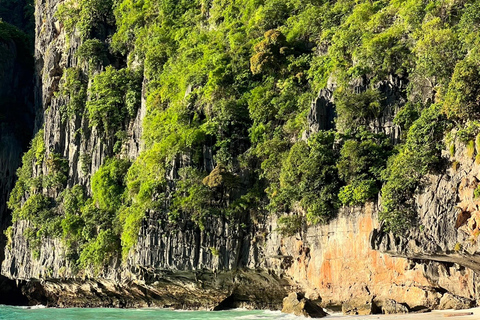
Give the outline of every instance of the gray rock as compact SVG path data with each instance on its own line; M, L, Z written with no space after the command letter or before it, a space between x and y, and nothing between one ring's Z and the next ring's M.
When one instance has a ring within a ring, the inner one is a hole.
M409 312L409 310L407 306L390 299L388 299L383 303L382 308L382 313L387 314L407 313Z
M307 119L308 123L308 129L306 133L306 139L311 135L316 133L320 130L327 130L335 128L334 122L335 114L335 106L333 102L333 94L332 90L328 89L322 89L319 93L317 98L312 102Z
M33 69L30 64L22 59L20 50L25 50L25 48L18 47L14 40L0 39L0 50L2 57L0 64L0 264L4 255L2 250L5 245L5 238L2 233L10 223L10 215L7 209L7 202L16 178L16 170L20 166L22 153L25 151L33 134L34 114L33 91ZM29 53L23 53L25 56Z
M455 296L449 293L445 293L442 297L440 301L440 304L438 308L442 310L451 309L459 310L462 309L466 309L470 308L474 306L474 302L473 300L461 297Z

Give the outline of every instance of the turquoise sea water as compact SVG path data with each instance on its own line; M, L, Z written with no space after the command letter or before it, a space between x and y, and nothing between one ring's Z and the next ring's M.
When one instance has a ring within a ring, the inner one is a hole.
M206 319L213 320L244 320L273 319L292 320L302 318L270 311L256 311L236 310L216 312L200 311L178 311L159 309L82 309L75 308L69 309L42 308L36 307L30 308L20 307L0 306L0 319L5 320L88 320L92 319L111 320L148 320L152 319L161 320L202 320Z
M278 311L260 311L234 310L218 312L198 311L179 311L160 309L97 309L93 308L89 309L80 309L76 308L68 309L61 309L38 307L31 308L4 306L0 305L0 320L88 320L92 319L111 320L148 320L152 319L159 320L262 320L274 319L285 320L302 320L307 318L284 314ZM440 311L422 314L413 314L354 316L343 316L340 314L333 314L324 319L337 320L434 320L442 319L454 312L464 313L469 310L463 310L455 311L452 310L448 311ZM480 319L480 313L478 309L473 309L469 311L476 310L474 315L461 316L461 320L476 320Z

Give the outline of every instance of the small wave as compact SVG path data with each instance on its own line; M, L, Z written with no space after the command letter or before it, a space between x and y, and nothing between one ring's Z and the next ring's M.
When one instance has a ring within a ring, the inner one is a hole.
M294 319L305 318L302 316L297 316L290 314L282 313L281 311L277 311L267 310L266 309L265 314L275 316L278 318L290 319Z
M27 309L30 307L26 306L16 306L6 305L0 304L0 308L5 308L20 309Z
M0 303L0 307L4 308L21 309L25 310L34 309L42 309L47 308L47 307L43 305L29 306L20 306L2 305Z
M46 306L42 305L38 305L34 306L24 307L27 309L43 309L47 308Z

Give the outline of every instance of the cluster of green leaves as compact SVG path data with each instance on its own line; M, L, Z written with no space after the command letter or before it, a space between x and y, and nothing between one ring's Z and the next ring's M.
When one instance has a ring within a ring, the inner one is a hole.
M115 24L112 9L114 2L113 0L80 0L82 1L69 0L60 5L57 10L56 15L63 24L66 30L71 34L78 31L82 39L88 39L95 36L104 39L108 34L107 27Z
M107 65L109 64L108 54L107 49L104 43L97 39L86 39L81 45L78 49L76 55L80 60L88 62L93 68L98 68L98 66Z
M343 143L337 165L339 177L347 184L341 188L339 194L339 199L343 205L355 205L362 204L376 197L381 187L382 180L381 175L387 164L387 160L392 153L392 147L390 139L385 134L373 134L364 127L360 127L350 134L344 134L342 138Z
M17 171L17 181L13 190L12 191L7 205L13 212L13 219L16 220L16 214L22 210L22 201L29 195L38 192L39 185L33 176L33 169L34 165L41 165L43 162L45 154L45 146L43 138L44 131L40 130L35 136L31 143L29 150L22 156L22 166Z
M446 122L444 117L440 112L440 105L434 104L429 107L424 109L420 117L413 124L409 129L405 144L401 146L400 150L397 154L390 158L387 168L384 174L385 183L382 188L381 192L382 198L382 210L379 217L386 222L387 226L390 230L397 231L403 230L413 224L415 220L414 195L422 183L422 178L430 173L434 173L441 168L442 162L441 152L445 147L442 141L443 135L446 128Z
M124 206L125 177L131 163L127 160L112 158L105 162L92 177L92 198L87 197L85 188L79 185L64 190L58 199L64 214L61 224L63 232L62 238L68 249L68 257L81 269L87 269L91 266L95 266L95 271L100 271L103 265L107 264L114 258L119 258L120 246L121 225L119 224L122 204Z
M278 218L277 222L279 227L277 229L278 232L285 236L292 236L296 234L297 232L301 231L303 224L304 224L303 217L298 215L293 215L291 216L285 215Z
M325 131L312 136L308 141L300 141L294 144L283 161L280 173L279 183L276 189L272 189L272 193L269 196L271 200L270 206L279 212L288 212L294 209L295 205L299 204L306 212L307 219L311 222L315 223L327 221L335 212L337 205L337 194L340 183L335 162L336 158L333 146L335 135L333 132Z
M128 160L112 159L108 159L105 163L92 177L91 181L92 183L92 190L93 198L99 208L103 210L114 212L119 209L122 203L123 194L125 190L125 177L131 164Z
M128 69L123 69L117 70L110 66L105 71L95 76L89 89L90 98L86 104L90 126L94 126L105 131L108 135L112 135L129 119L135 115L140 104L141 86L140 77L132 71Z
M26 220L30 222L29 226L24 235L30 243L34 256L38 257L42 239L46 237L58 237L61 233L61 218L56 207L56 201L51 197L44 195L44 190L49 191L59 190L65 186L68 172L68 167L65 159L54 153L47 154L43 137L44 131L40 130L33 139L29 150L24 155L22 159L22 165L17 171L17 175L18 179L11 193L7 205L12 211L12 221ZM37 172L34 177L34 167Z
M351 90L343 90L341 88L335 92L335 103L338 116L336 121L338 130L339 129L343 132L352 128L363 127L367 125L379 117L382 111L382 103L381 105L382 98L380 93L378 90L370 89L360 93L356 93Z
M62 121L67 121L65 120L71 119L75 116L82 115L83 111L85 107L85 103L87 99L87 77L83 73L83 71L79 68L68 68L65 69L61 80L59 89L58 94L68 99L68 102L62 105L60 111L62 117Z

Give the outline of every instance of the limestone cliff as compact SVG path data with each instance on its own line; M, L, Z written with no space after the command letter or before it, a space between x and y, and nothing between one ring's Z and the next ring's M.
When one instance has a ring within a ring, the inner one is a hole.
M33 61L30 55L28 39L26 35L12 26L2 22L0 26L3 35L0 39L0 55L1 59L0 66L0 230L4 230L11 224L10 217L6 204L16 179L15 173L21 162L21 155L27 148L33 132L33 121L35 112L33 101ZM0 282L2 282L2 288L13 288L15 283L10 283L0 275ZM3 248L8 240L2 232L0 236L0 246ZM10 297L14 297L10 301L18 300L19 293L12 291ZM8 302L10 296L2 294L1 303ZM3 261L4 254L3 249L0 253L0 261Z
M300 228L288 236L282 233L276 214L265 214L263 201L255 210L246 209L226 215L210 215L200 224L184 211L173 219L167 209L181 169L192 165L195 156L206 173L222 173L213 153L215 142L203 141L201 154L178 153L170 162L164 173L166 180L164 193L157 192L152 196L162 205L144 210L135 238L136 244L122 257L118 254L106 257L101 267L77 265L78 255L58 233L42 234L40 243L31 236L33 219L17 218L10 229L1 271L4 276L18 280L23 295L31 302L54 306L108 306L125 307L148 306L218 309L241 307L280 309L283 298L294 291L327 308L341 308L347 314L391 313L477 305L480 298L477 286L477 241L480 223L478 204L474 196L478 184L480 168L464 146L456 141L454 155L442 154L445 161L455 164L441 175L429 175L416 193L415 204L419 218L417 223L404 235L388 233L378 219L380 202L375 200L361 206L340 208L336 216L324 224L311 225L304 218L306 214L301 208L290 214L300 217ZM91 178L106 162L107 158L134 160L144 151L143 124L147 111L148 78L144 74L136 55L106 54L104 58L117 68L128 65L142 76L139 87L140 104L116 124L121 135L112 135L94 125L88 112L74 104L74 93L80 93L81 105L93 98L82 90L92 85L94 77L107 69L104 61L88 62L80 58L80 49L86 42L78 30L70 30L59 18L58 12L64 0L35 1L35 96L37 141L41 142L34 152L43 156L27 162L32 185L17 198L22 206L34 195L41 195L55 202L65 190L81 185L90 197L92 193ZM407 79L392 75L372 86L383 98L374 117L365 124L372 133L384 133L396 144L401 138L400 127L393 122L394 116L407 102ZM13 173L19 165L19 156L32 131L19 138L10 132L19 133L2 123L0 134L0 193L0 214L4 213L8 192L13 186ZM333 92L337 84L330 83L314 100L308 113L306 131L292 138L293 142L307 139L319 131L339 126L349 127L350 123L334 123L336 109ZM233 202L243 196L246 182L257 173L235 168L234 182L241 186L217 202ZM110 17L100 17L103 21L96 26L96 44L108 45L114 32ZM33 127L28 85L18 92L13 87L14 97L26 97L22 103L26 126ZM9 65L5 69L0 90L19 82L22 74ZM365 76L350 83L352 92L359 94L371 89ZM51 209L52 220L68 215L63 203L59 200ZM189 86L184 98L195 96L195 88ZM13 43L5 42L1 45L15 54ZM96 221L95 237L103 221ZM193 100L184 109L196 107ZM76 78L69 83L72 73Z

